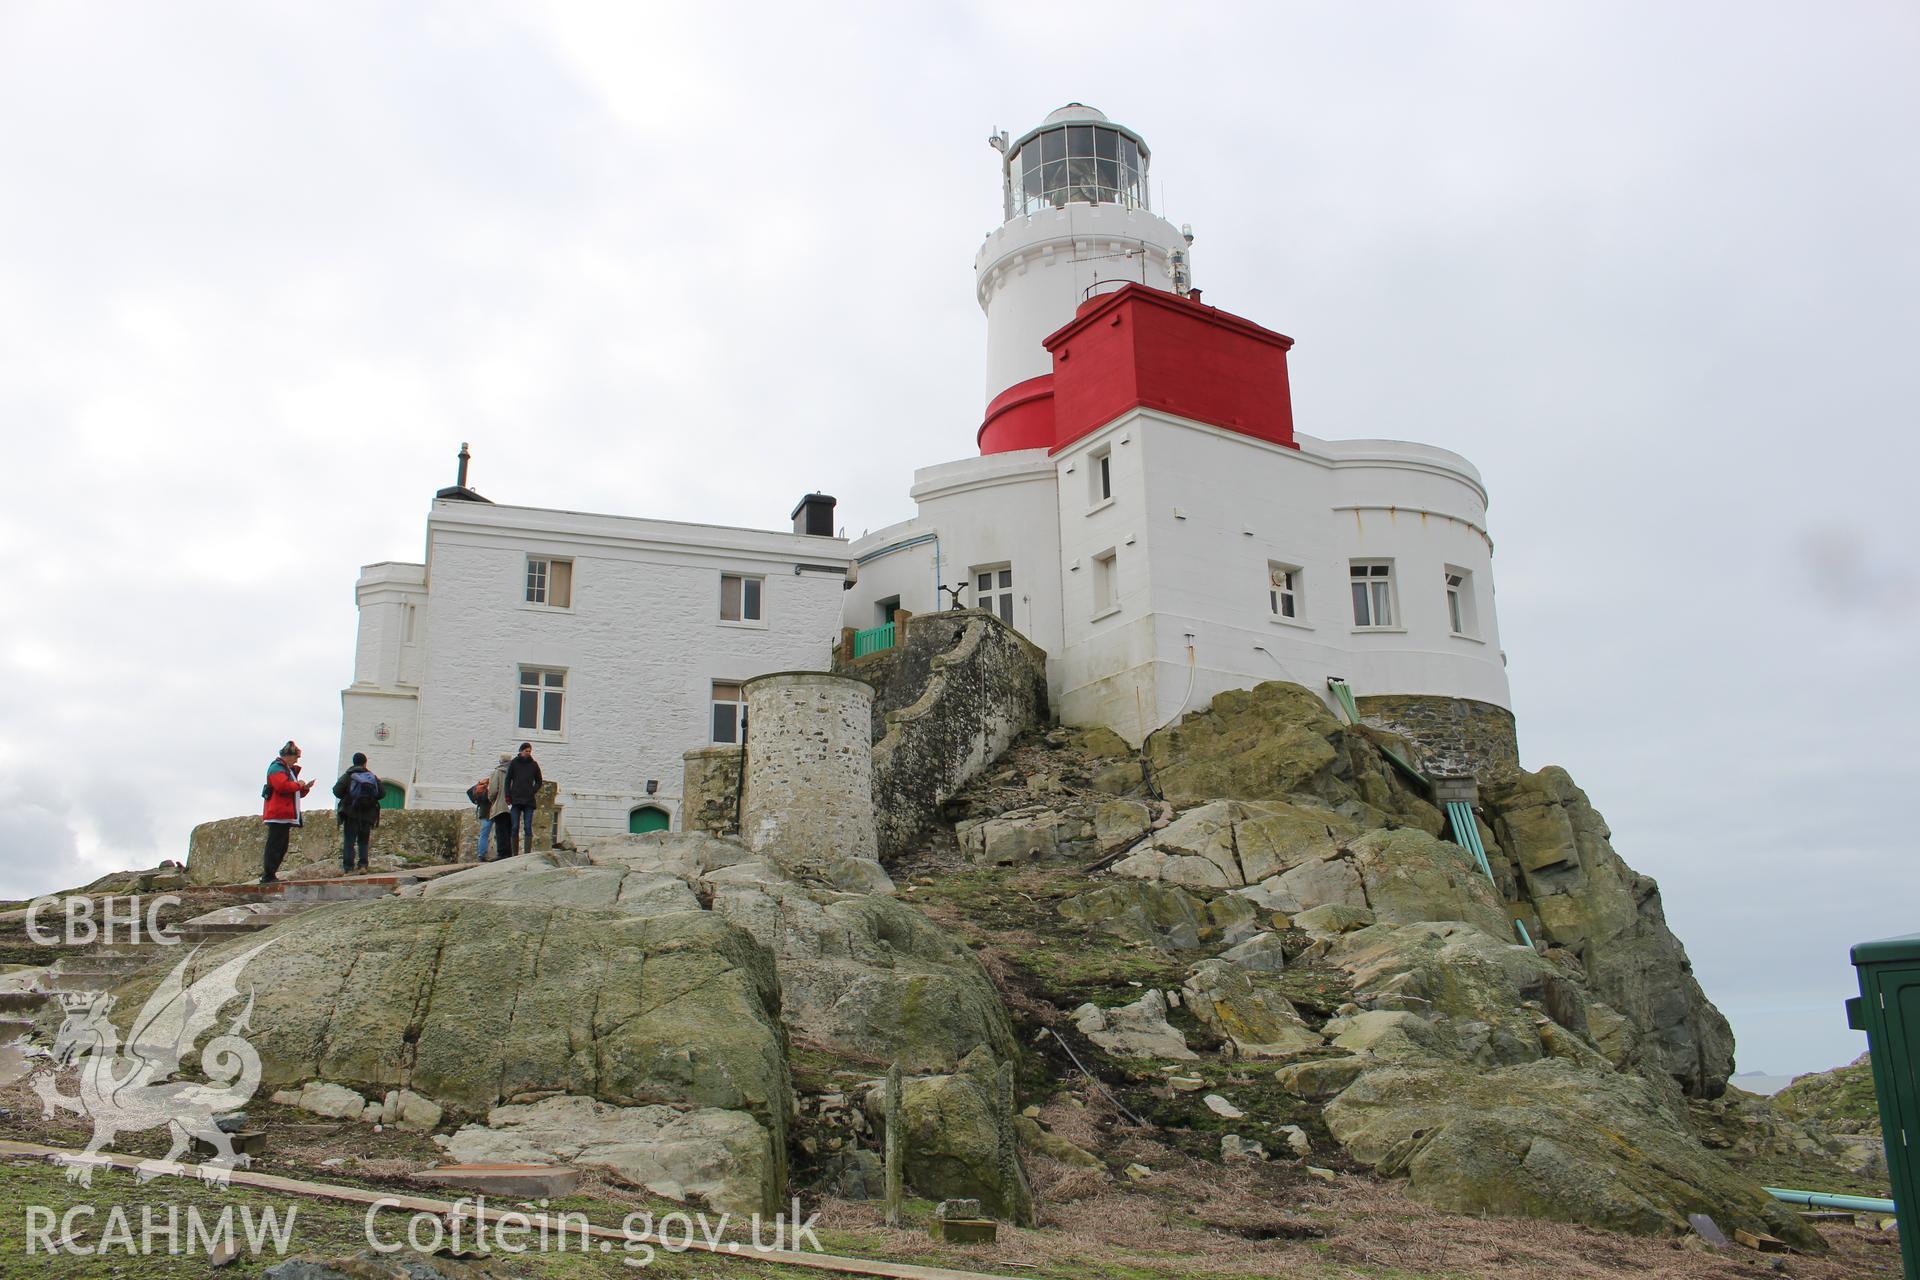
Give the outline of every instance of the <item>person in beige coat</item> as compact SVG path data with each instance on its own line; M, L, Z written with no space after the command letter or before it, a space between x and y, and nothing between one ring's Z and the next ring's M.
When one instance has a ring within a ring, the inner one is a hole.
M510 803L507 792L507 770L513 756L503 753L489 781L488 792L490 802L489 819L493 826L493 840L496 858L511 857L516 853Z

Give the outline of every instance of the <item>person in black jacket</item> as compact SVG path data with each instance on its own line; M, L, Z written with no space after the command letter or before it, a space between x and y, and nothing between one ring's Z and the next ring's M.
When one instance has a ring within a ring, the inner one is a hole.
M335 783L332 792L338 801L337 812L342 835L342 875L367 870L371 835L379 820L379 803L384 785L367 766L365 753L354 753L350 766Z
M533 756L531 742L522 742L516 755L506 769L506 789L517 850L529 853L533 847L534 812L539 790L544 780L540 766Z

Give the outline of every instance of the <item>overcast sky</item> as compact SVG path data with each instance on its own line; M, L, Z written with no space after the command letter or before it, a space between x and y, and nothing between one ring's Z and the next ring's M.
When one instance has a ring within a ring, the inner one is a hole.
M1460 450L1488 479L1500 616L1526 763L1566 765L1610 821L1619 852L1662 883L1669 918L1739 1037L1742 1070L1820 1070L1864 1047L1842 1020L1852 941L1920 930L1914 783L1920 276L1920 20L1911 4L876 5L0 4L0 417L9 481L0 532L11 584L0 630L0 896L23 896L184 853L194 822L255 810L262 766L288 735L329 768L352 658L357 565L421 557L427 504L470 439L477 489L511 503L779 528L804 489L834 492L852 534L906 517L912 468L971 454L981 409L985 325L973 297L971 255L1001 215L992 126L1018 133L1070 99L1094 103L1150 139L1157 210L1195 228L1195 277L1210 302L1290 334L1297 425L1314 436L1400 436Z

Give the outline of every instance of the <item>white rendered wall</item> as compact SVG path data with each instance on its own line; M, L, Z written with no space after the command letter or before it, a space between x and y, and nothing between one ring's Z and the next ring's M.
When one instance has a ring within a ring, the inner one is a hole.
M1136 435L1148 464L1145 521L1149 535L1154 671L1138 678L1154 690L1158 724L1205 705L1215 692L1279 677L1324 693L1327 676L1345 677L1356 693L1434 694L1511 705L1494 605L1485 492L1469 463L1443 450L1405 442L1301 440L1302 449L1292 450L1142 410L1118 430ZM1356 559L1392 562L1396 625L1385 629L1355 628L1348 567ZM1274 562L1300 567L1298 618L1275 620L1268 596L1268 567ZM1473 599L1473 635L1451 633L1443 578L1449 567L1466 570ZM1194 646L1190 679L1186 636Z
M1120 205L1075 203L1033 215L1016 216L989 235L975 257L977 298L988 319L986 401L1018 382L1052 372L1052 359L1042 344L1046 337L1072 320L1080 303L1102 282L1130 281L1172 291L1170 252L1185 245L1180 231L1157 214Z
M1470 463L1448 451L1409 442L1300 440L1303 448L1290 449L1147 410L1136 410L1051 458L1041 449L962 460L916 472L920 517L864 537L851 549L870 558L846 600L846 626L874 626L875 602L896 595L915 613L929 607L936 550L947 582L959 582L973 565L1011 561L1022 596L1015 625L1048 652L1051 704L1066 724L1109 726L1133 742L1224 690L1284 678L1323 693L1327 676L1344 676L1357 693L1437 694L1510 706L1493 596L1484 489ZM1397 625L1374 631L1353 626L1349 566L1356 559L1392 561ZM1475 624L1468 636L1451 633L1443 577L1449 568L1467 571ZM1299 568L1298 617L1276 620L1267 597L1270 563ZM1112 609L1095 608L1095 560L1111 551L1117 592ZM1096 458L1107 452L1110 499L1095 496Z
M358 622L353 684L342 692L342 729L336 772L344 771L354 752L365 752L375 772L406 786L413 772L417 722L417 693L427 634L428 597L424 564L385 562L363 566L356 587Z
M1013 626L1051 654L1061 644L1060 569L1055 468L1045 449L1032 449L971 458L919 469L911 493L920 510L917 518L868 534L852 544L849 551L860 560L855 586L846 593L845 625L861 630L876 625L879 601L899 596L901 607L917 614L951 606L951 596L933 597L937 555L939 582L965 586L960 603L976 607L971 573L981 566L1011 565L1015 596Z
M678 819L683 751L711 742L711 685L775 671L826 668L840 623L847 544L839 539L440 500L430 513L427 576L434 627L424 640L417 759L406 776L411 807L458 807L466 789L523 740L530 740L547 776L559 783L566 829L576 835L625 832L630 810L650 803ZM517 724L518 676L522 664L567 671L566 725L559 734L523 731ZM525 603L525 563L529 553L574 560L572 608L560 611ZM718 618L722 572L763 576L763 624L724 623ZM357 733L372 700L349 690L346 732ZM660 784L655 795L644 792L648 778ZM830 569L794 572L797 564Z
M1106 725L1136 744L1155 724L1153 603L1148 569L1151 531L1146 517L1147 465L1139 434L1130 418L1074 443L1054 457L1059 494L1058 525L1062 564L1062 646L1051 652L1050 675L1061 720L1072 725ZM1111 603L1102 608L1098 601L1098 559L1108 552L1113 556ZM1102 453L1108 456L1109 499L1099 497L1097 460Z

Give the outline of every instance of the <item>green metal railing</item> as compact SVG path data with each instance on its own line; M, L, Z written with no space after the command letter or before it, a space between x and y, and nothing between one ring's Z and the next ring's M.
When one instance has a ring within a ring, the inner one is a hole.
M890 622L881 626L855 632L853 639L853 657L858 658L894 647L896 643L896 623Z

